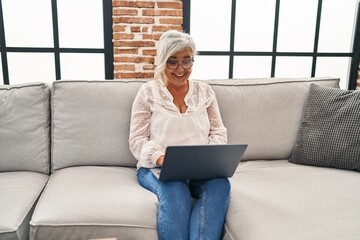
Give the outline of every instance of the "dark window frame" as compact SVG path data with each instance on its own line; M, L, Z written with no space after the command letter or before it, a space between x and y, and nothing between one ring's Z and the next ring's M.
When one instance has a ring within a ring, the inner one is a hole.
M360 59L360 2L358 2L354 36L352 53L337 53L333 52L319 53L318 48L320 28L322 5L322 0L318 0L318 4L316 24L314 44L313 52L277 52L277 44L279 20L280 8L280 0L276 0L274 27L273 42L273 47L271 52L256 52L234 51L235 31L236 5L236 0L232 0L231 13L230 40L230 51L199 51L197 55L212 56L229 56L229 70L228 77L233 79L234 61L234 56L272 56L271 74L270 77L274 77L276 68L276 58L281 56L300 57L304 56L313 58L312 62L311 77L315 77L317 58L320 57L350 57L351 59L349 76L348 87L351 90L356 89ZM191 0L183 0L183 30L190 33L190 22Z
M113 79L114 77L113 55L112 30L112 0L103 0L103 16L104 48L59 48L58 12L57 9L57 0L51 0L52 12L52 19L54 46L50 48L48 47L7 47L4 26L3 12L2 5L2 1L0 0L0 46L2 66L3 76L3 84L11 84L11 79L9 79L9 71L8 66L7 53L12 52L35 53L54 53L55 63L55 79L57 80L61 79L61 68L60 53L100 53L104 54L105 79Z

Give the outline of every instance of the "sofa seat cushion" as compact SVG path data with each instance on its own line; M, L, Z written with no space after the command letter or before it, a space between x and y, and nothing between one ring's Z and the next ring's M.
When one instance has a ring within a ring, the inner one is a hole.
M155 195L141 187L136 179L136 168L111 167L85 166L83 167L74 167L61 169L52 174L45 190L35 210L30 224L31 228L30 237L37 240L46 239L54 239L58 240L107 238L114 237L121 239L157 239L156 218L157 220L157 199Z
M12 240L29 239L29 221L38 198L40 195L49 177L48 175L35 172L1 172L0 175L0 239L7 240Z
M292 164L285 160L276 160L274 161L261 161L245 162L240 165L235 175L231 178L232 188L230 203L226 223L224 240L252 239L271 240L317 240L321 239L328 240L337 240L341 239L354 240L359 239L360 233L360 209L359 205L360 193L360 173L337 169L316 167Z

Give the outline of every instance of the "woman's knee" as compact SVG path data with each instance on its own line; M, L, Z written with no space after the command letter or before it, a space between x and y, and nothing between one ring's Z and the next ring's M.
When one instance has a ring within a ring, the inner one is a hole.
M169 199L173 201L179 201L177 200L183 201L187 201L191 200L191 195L187 183L182 181L169 181L171 182L166 182L161 184L161 195L165 196Z
M230 190L231 186L228 178L214 178L216 179L211 179L209 182L209 184L211 188L216 190L217 191L226 192L230 192Z
M229 178L217 178L209 180L205 185L204 183L204 190L208 196L213 194L218 196L220 195L226 198L230 195L231 187L230 183L228 179Z
M186 212L191 210L192 199L191 196L188 186L186 182L176 181L171 181L173 182L168 182L161 184L160 191L158 194L159 201L160 205L164 206L165 204L166 208L168 208L172 209L172 207L175 212L177 208L179 212L183 211L187 211Z

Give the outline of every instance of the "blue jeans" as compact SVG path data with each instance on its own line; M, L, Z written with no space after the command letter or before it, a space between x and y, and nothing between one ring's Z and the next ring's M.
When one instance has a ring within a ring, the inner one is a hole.
M221 238L227 210L229 202L230 188L230 184L228 178L219 178L207 180L176 181L164 182L158 180L148 168L139 168L137 174L140 185L157 195L159 201L157 225L159 240L183 240L187 239L196 240L202 239L207 240L215 239L218 240ZM197 199L194 205L192 203L192 197Z

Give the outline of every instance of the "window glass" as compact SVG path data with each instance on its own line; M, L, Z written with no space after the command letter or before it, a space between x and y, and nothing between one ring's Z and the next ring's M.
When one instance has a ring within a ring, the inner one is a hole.
M272 71L276 72L274 77L311 77L313 64L313 56L298 56L304 53L316 56L315 47L315 34L319 34L319 39L317 51L327 53L327 57L318 57L315 75L324 74L329 77L341 76L341 87L346 88L349 76L349 65L352 53L352 42L354 38L356 17L359 0L322 0L320 9L318 5L319 0L283 0L279 1L257 0L236 0L235 19L234 48L235 53L229 51L231 32L230 26L231 22L231 9L233 0L222 1L223 5L214 0L208 0L205 9L202 1L190 1L190 24L191 34L197 43L198 50L202 55L196 57L205 63L200 69L194 68L193 77L210 78L216 76L229 77L229 69L233 69L232 77L236 78L269 77ZM276 3L279 3L278 27L276 49L276 58L275 65L271 64L273 58L266 56L260 56L261 52L272 52L276 9ZM223 63L217 62L217 59L223 59L230 64L228 58L234 54L233 66L226 67ZM224 56L207 56L213 51L224 51ZM315 32L319 9L321 11L318 33ZM235 52L247 52L246 56L242 56ZM288 53L287 56L279 56L283 52ZM349 56L339 56L339 53L345 53ZM270 69L273 65L276 69Z
M103 37L104 39L103 30L103 13L102 0L63 0L57 1L58 13L59 39L59 44L61 48L104 48Z
M318 57L317 60L316 70L316 74L314 74L318 77L331 77L340 78L340 88L345 89L347 89L348 79L349 70L350 62L350 58L346 57Z
M275 12L275 5L276 1L262 0L250 0L252 1L244 0L238 0L236 4L235 46L235 51L272 51L273 39L274 20Z
M206 50L207 51L228 51L230 47L230 34L231 12L231 0L222 0L220 4L218 0L207 0L206 3L203 1L191 1L191 23L190 30L193 37L197 45L197 50L200 51ZM204 2L207 8L204 10Z
M51 1L47 0L2 0L4 23L6 42L7 47L53 47L53 39L52 16Z
M266 78L271 76L271 67L272 59L271 57L263 56L265 57L259 56L236 56L234 59L234 69L233 78Z
M191 79L223 79L228 78L229 64L229 57L227 56L195 56L195 61L193 65L193 71L192 69Z
M277 57L276 60L276 66L275 77L297 77L295 78L304 77L311 77L312 61L312 57Z
M323 0L322 7L321 23L320 30L318 52L351 52L352 48L351 44L352 42L354 27L355 14L357 7L357 1L353 0Z
M13 84L31 82L45 82L50 83L55 80L55 74L54 53L24 53L20 52L12 53L11 52L7 54L10 83Z
M316 25L317 9L317 5L318 1L312 0L299 0L295 1L291 0L281 1L280 6L278 37L277 51L282 52L312 52L314 48L314 41Z
M69 80L89 80L104 79L105 72L104 65L104 54L84 53L78 54L80 53L60 53L61 69L61 78Z

